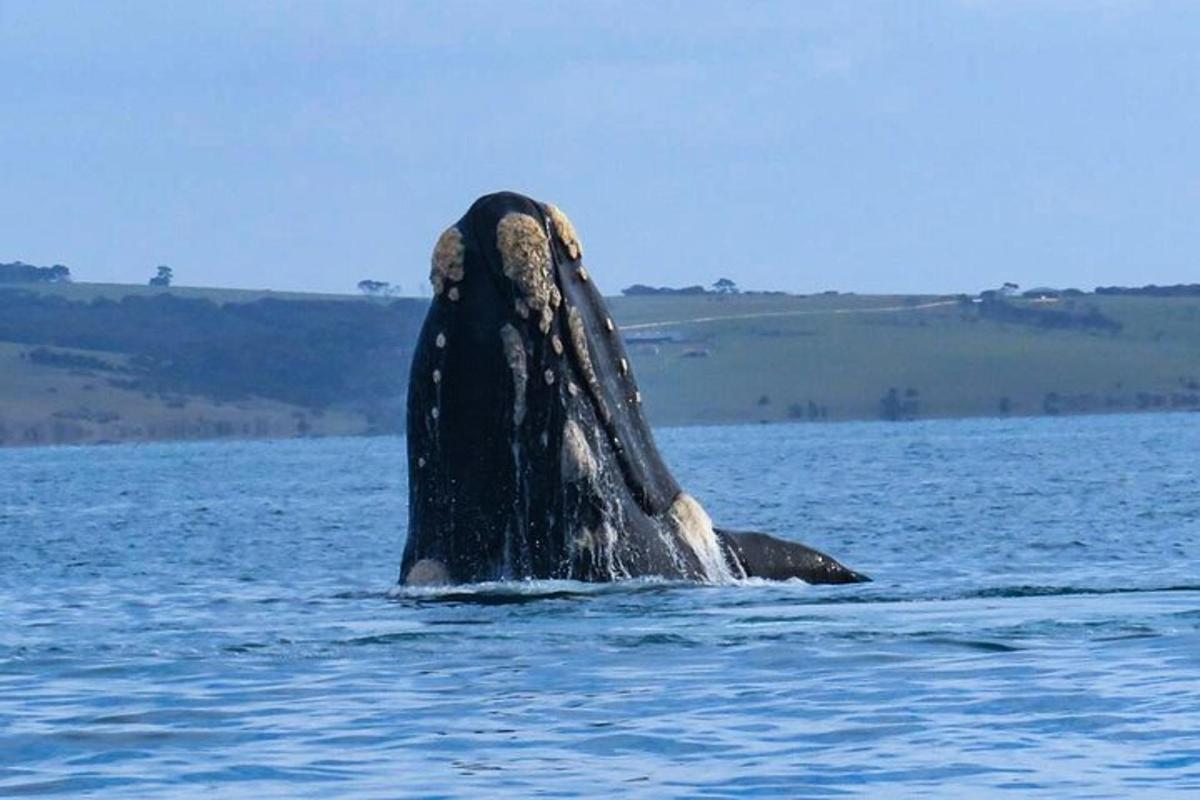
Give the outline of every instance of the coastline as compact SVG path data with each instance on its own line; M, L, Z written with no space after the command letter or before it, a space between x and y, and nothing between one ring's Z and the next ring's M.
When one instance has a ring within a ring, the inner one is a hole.
M995 302L959 295L862 295L829 292L806 296L760 293L610 297L612 315L622 332L651 424L657 427L1076 415L1200 410L1200 298L1088 294ZM411 350L428 305L420 298L375 298L211 289L156 289L90 284L0 287L0 446L268 439L401 433Z
M781 426L814 427L822 428L849 424L876 423L903 428L924 423L965 422L977 420L1026 420L1094 417L1099 418L1128 416L1137 417L1154 415L1187 417L1200 414L1200 409L1133 410L1078 412L1054 415L1038 414L937 416L892 421L876 418L851 418L812 421L794 420L733 420L724 422L692 421L653 426L654 431L664 431L711 428ZM337 431L329 429L325 432L317 430L306 433L284 433L260 435L241 435L235 432L224 435L167 436L134 438L20 442L16 441L0 442L0 450L40 449L62 447L122 447L180 443L211 444L336 439L367 439L394 436L403 438L404 433L395 431Z

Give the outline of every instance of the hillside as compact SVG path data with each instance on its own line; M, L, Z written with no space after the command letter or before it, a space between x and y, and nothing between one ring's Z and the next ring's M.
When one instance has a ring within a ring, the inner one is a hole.
M760 298L727 297L620 299L613 306L624 326L643 389L656 424L684 424L753 421L870 419L1111 412L1200 408L1200 298L1099 297L1093 294L1048 305L1016 300L1004 305L1036 315L1018 322L990 316L977 305L952 298L843 296ZM753 315L760 316L636 327L654 321ZM636 338L655 332L672 336L639 345ZM1112 320L1113 328L1094 321Z
M1022 300L980 302L958 297L713 295L612 298L613 315L626 337L652 422L659 425L802 420L806 421L1200 409L1200 298L1084 294L1050 303ZM401 431L408 359L427 304L423 300L84 284L50 284L23 288L0 287L0 443L9 445L193 438L363 434Z

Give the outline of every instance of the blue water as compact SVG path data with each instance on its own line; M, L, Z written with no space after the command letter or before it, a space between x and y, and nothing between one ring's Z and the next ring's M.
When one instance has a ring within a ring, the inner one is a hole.
M677 476L720 522L796 536L875 576L874 584L850 587L532 584L392 596L406 519L402 440L374 439L0 450L0 795L187 797L613 796L1124 797L1199 796L1200 771L1200 414L1053 419L679 429L659 432Z

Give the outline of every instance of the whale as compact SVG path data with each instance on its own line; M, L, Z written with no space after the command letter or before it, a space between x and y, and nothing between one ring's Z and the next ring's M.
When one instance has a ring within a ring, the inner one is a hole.
M498 192L478 198L460 219L438 236L431 259L430 280L433 296L413 353L407 399L408 529L401 562L400 584L411 586L554 579L601 582L640 578L727 583L753 578L835 584L870 580L820 551L768 534L715 526L704 507L677 483L656 445L620 331L584 262L583 246L569 218L558 207L512 192Z

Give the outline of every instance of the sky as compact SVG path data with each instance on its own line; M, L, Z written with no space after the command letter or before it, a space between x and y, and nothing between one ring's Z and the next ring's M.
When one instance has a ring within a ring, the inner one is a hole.
M390 281L407 294L426 293L429 257L436 237L482 193L509 188L561 206L580 233L589 270L608 294L634 282L682 286L729 277L746 289L923 293L976 291L1013 280L1025 287L1200 282L1200 4L1125 0L862 2L314 2L77 2L0 0L0 261L69 265L77 280L144 283L160 263L172 266L178 284L352 293L360 278Z

